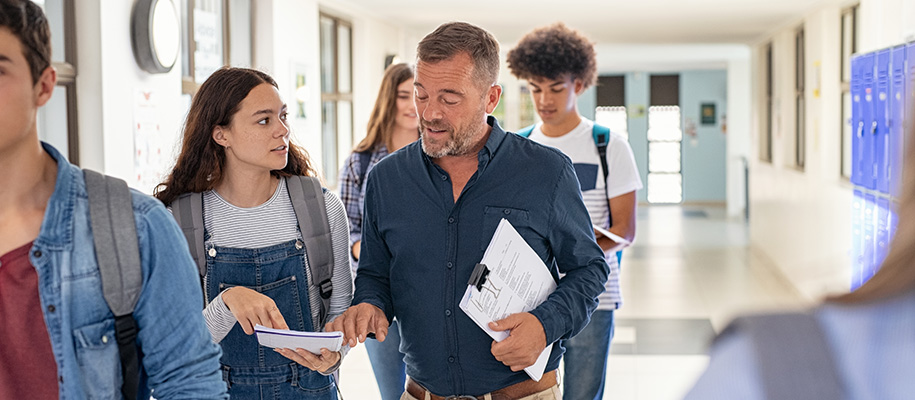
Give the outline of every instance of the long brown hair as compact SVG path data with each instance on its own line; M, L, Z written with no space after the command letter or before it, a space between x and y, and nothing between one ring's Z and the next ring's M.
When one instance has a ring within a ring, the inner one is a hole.
M826 299L829 303L854 304L868 303L883 300L902 295L915 291L915 233L915 161L915 142L911 142L906 150L905 165L902 178L898 212L899 222L897 230L891 243L889 252L877 273L860 287L851 293Z
M240 104L254 87L264 83L277 87L276 82L269 75L253 69L225 67L216 71L203 83L194 97L187 117L183 133L182 148L175 166L165 181L156 187L154 196L167 205L185 193L210 191L222 181L226 162L225 149L214 141L211 134L217 126L229 126L235 113L239 110ZM279 177L303 175L308 176L316 176L316 171L313 167L306 151L290 141L288 148L288 160L284 169L271 171L272 176Z
M354 152L373 151L383 142L390 151L392 146L391 140L397 112L397 90L399 85L414 77L414 71L407 63L391 64L385 71L382 83L370 117L366 137L355 147Z

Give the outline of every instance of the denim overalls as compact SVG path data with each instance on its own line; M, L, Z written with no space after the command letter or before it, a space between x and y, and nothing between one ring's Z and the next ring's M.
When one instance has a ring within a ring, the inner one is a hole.
M207 290L208 302L224 290L233 286L244 286L272 298L291 330L314 331L308 292L308 284L304 269L305 253L303 244L299 239L275 245L254 249L229 248L207 245ZM245 334L240 325L236 324L230 332L221 342L223 353L221 360L223 376L228 385L231 399L306 399L337 400L336 388L332 378L311 370L277 353L272 349L258 344L256 336Z

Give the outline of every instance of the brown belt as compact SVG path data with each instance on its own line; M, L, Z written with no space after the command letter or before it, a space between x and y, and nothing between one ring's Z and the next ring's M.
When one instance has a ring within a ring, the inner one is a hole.
M492 400L515 400L547 390L557 384L556 371L552 370L543 374L543 376L539 382L529 379L489 393L491 396ZM428 390L412 379L408 377L405 391L418 400L424 400ZM445 397L436 395L429 392L430 396L430 400L465 399L484 399L484 396L449 396Z

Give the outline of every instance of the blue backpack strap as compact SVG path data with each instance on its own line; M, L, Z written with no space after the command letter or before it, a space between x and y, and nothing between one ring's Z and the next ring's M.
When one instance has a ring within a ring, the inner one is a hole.
M607 149L610 137L610 128L602 126L595 123L592 130L592 136L598 151L604 180L604 183L608 179L609 173L609 169L607 161ZM610 212L609 217L610 226L612 227L613 223L612 214ZM605 191L607 190L605 183ZM608 205L608 212L609 210L609 203Z
M516 132L516 134L522 137L528 138L532 133L532 132L535 127L535 125L531 125L529 126L521 129Z

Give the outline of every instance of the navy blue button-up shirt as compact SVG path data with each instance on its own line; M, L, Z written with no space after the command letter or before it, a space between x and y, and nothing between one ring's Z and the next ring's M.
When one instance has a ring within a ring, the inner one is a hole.
M513 372L491 354L492 339L458 308L471 272L480 260L500 220L506 218L549 267L558 284L557 290L532 312L542 323L548 344L554 344L546 371L557 369L563 350L558 341L570 338L586 326L609 273L602 251L595 242L590 219L581 197L578 182L571 161L559 151L502 130L494 118L488 117L492 130L483 149L478 152L478 168L455 203L450 176L423 153L420 140L378 162L367 178L361 255L353 304L370 303L382 309L389 319L398 317L408 375L437 395L480 395L529 379L524 371Z

